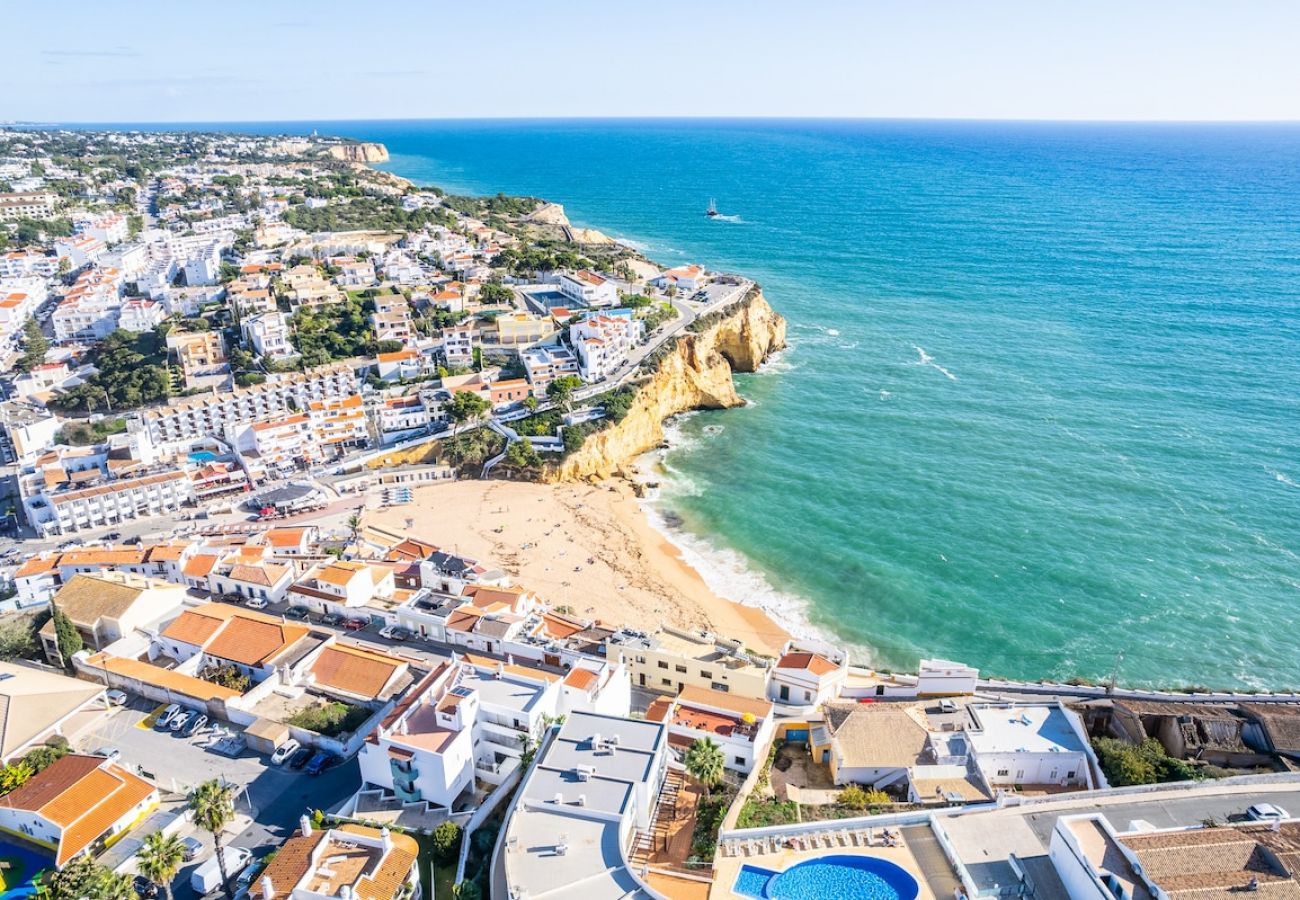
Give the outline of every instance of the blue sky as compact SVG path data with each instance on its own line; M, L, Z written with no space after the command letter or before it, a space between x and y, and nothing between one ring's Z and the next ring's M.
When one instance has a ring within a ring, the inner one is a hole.
M386 118L562 116L798 116L1080 119L1300 119L1300 2L1271 0L868 0L816 3L721 0L686 2L459 0L370 3L286 0L157 3L113 0L95 3L12 3L4 14L6 41L0 120L75 121L206 121Z

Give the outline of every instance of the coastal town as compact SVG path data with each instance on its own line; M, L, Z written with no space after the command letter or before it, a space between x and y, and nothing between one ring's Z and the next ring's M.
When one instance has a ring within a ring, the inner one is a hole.
M1121 684L1005 682L959 660L922 659L906 674L872 667L870 657L764 609L718 597L643 513L656 475L638 460L662 443L664 421L683 412L741 405L731 374L755 371L784 345L785 326L751 278L693 263L664 267L538 198L457 196L389 174L384 146L320 136L0 129L0 515L0 889L5 897L201 897L372 900L599 898L1025 898L1201 900L1243 892L1300 896L1300 695L1128 689Z

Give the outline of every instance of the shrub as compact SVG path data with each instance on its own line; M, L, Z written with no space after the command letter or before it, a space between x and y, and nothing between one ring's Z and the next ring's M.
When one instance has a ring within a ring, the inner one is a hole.
M865 789L858 785L852 784L843 789L837 796L837 802L842 806L855 810L864 810L872 806L878 806L888 804L890 800L889 796L883 791L875 789Z
M1113 738L1104 737L1093 740L1093 746L1107 779L1112 787L1149 784L1160 782L1188 780L1195 776L1193 768L1183 761L1170 758L1159 741L1150 737L1136 746Z
M462 837L462 828L454 822L449 820L442 823L434 830L431 840L434 857L436 862L444 865L449 863L457 857Z
M288 724L313 731L327 737L333 737L352 732L368 718L369 712L366 708L353 706L337 701L331 701L324 703L319 703L296 713L287 720Z

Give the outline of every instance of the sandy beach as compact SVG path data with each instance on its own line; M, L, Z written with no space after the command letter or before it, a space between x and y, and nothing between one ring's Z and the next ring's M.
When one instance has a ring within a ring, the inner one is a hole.
M460 481L417 488L413 504L366 512L365 523L402 531L501 567L552 605L571 607L575 616L650 630L662 624L707 630L743 641L751 650L776 655L789 634L760 609L736 604L713 593L698 573L684 561L676 547L650 525L629 485L618 481L548 485L502 481Z

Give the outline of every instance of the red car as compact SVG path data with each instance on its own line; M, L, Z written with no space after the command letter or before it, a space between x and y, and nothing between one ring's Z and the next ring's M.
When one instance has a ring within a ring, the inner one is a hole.
M345 629L351 631L356 631L363 630L369 622L363 619L349 619L344 624Z

